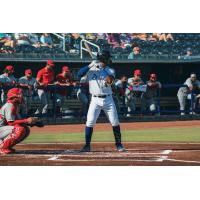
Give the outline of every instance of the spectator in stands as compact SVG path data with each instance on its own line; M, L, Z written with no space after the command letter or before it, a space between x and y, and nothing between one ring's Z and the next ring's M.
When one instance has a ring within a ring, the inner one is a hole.
M128 111L127 117L130 117L136 109L136 101L140 99L141 95L141 93L143 90L143 88L139 86L144 85L143 79L142 81L141 77L142 75L141 70L137 69L134 72L134 76L128 79L127 87L125 93L125 101Z
M191 55L192 57L192 52L191 48L187 48L186 53L183 57L184 60L187 60L192 58Z
M70 43L71 41L70 46L73 48L69 50L71 51L69 52L73 53L79 51L80 51L80 41L83 39L80 34L76 33L72 33L71 36L71 38Z
M127 85L127 77L124 75L122 75L119 80L117 80L115 81L115 85L113 93L113 98L115 102L116 107L118 112L120 112L120 105L122 105L122 108L124 109L122 109L124 113L126 112L125 109L125 92Z
M49 33L43 33L40 38L41 45L44 46L51 48L53 47L53 42L51 37Z
M103 33L97 33L96 40L96 41L101 40L107 40L107 34Z
M137 39L146 41L148 36L147 33L133 33L131 37L133 38L131 39Z
M3 105L5 103L7 98L7 94L8 90L16 85L17 81L17 80L14 75L14 67L10 65L8 66L6 66L5 70L4 68L4 72L1 76L0 74L0 85L2 85L4 87L1 92L1 101Z
M179 101L180 107L181 115L185 115L185 111L186 101L188 99L193 100L193 104L194 105L190 106L190 110L195 109L196 99L197 101L195 93L199 93L200 86L200 82L197 78L196 74L195 73L191 73L189 78L183 84L187 86L185 88L184 86L179 88L177 95ZM191 111L190 114L194 114L195 113ZM193 95L190 94L193 93Z
M34 33L29 33L28 36L32 46L35 46L33 47L37 48L41 47L41 43L40 43L38 35Z
M149 107L149 111L153 112L153 114L156 110L157 105L156 101L158 89L160 89L162 86L160 82L158 81L157 80L157 75L155 73L151 73L153 74L150 74L150 77L148 81L146 82L147 88L146 92L143 92L141 98L141 111L143 114L146 110L147 106Z
M158 41L159 39L159 34L155 33L151 33L153 34L149 34L148 39L150 41Z
M15 38L18 46L23 45L29 45L32 43L30 41L27 33L15 33Z
M0 33L0 47L5 46L12 47L12 48L16 46L16 42L12 37L11 35L3 33Z
M77 97L80 102L81 102L82 106L82 114L83 116L87 116L87 114L89 103L90 94L89 93L89 85L87 80L87 76L83 76L80 81L79 88L77 92Z
M51 94L49 90L47 90L47 87L55 83L54 82L55 76L53 68L55 65L53 61L52 60L48 60L45 67L38 71L37 75L36 80L35 88L37 89L38 96L40 100L41 103L38 109L36 110L35 115L38 116L42 115L45 116L47 115L49 105L50 97Z
M32 70L30 69L26 69L25 72L25 76L21 77L18 82L19 86L22 87L23 90L24 104L22 104L22 114L28 116L26 115L30 114L31 105L33 100L34 92L34 86L36 82L36 77L35 79L32 75Z
M174 40L171 34L159 33L157 33L157 34L159 41L165 41L166 42L171 40L172 42Z
M85 35L85 39L88 40L96 40L96 34L94 33L86 33Z
M113 48L115 48L120 47L120 43L119 34L115 33L108 33L107 36L107 40L109 45Z
M174 41L174 38L172 34L170 33L165 34L166 36L166 41Z
M131 47L131 38L130 34L126 33L128 34L123 33L125 34L120 34L120 38L121 48L123 48L123 49L127 47Z
M134 47L132 52L129 54L128 59L136 59L141 58L140 49L139 47Z
M57 109L56 109L58 113L62 112L63 110L64 103L68 94L70 90L70 89L65 87L70 86L75 86L75 82L73 82L72 77L72 75L68 66L63 66L62 68L62 72L56 76L56 83L54 83L58 86L60 86L56 93L56 99Z

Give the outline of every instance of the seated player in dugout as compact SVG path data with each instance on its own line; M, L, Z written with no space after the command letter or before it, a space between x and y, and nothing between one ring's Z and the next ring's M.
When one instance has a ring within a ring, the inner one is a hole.
M21 105L23 102L23 94L22 89L18 88L13 88L8 91L7 96L7 102L1 107L0 112L0 154L5 154L14 153L15 151L12 147L21 142L26 138L27 138L30 132L30 130L28 126L31 125L35 124L38 120L37 118L32 118L32 117L24 119L21 119L19 112L20 103Z
M112 95L112 90L111 85L114 84L115 70L109 67L112 63L111 56L109 51L105 50L97 54L97 60L94 61L89 65L80 69L78 73L79 77L87 76L87 80L89 84L89 91L92 97L87 115L87 120L85 130L85 144L81 151L82 152L90 152L91 148L90 147L91 140L93 132L93 126L95 125L101 111L102 109L108 118L112 127L115 140L116 149L120 152L125 151L125 149L121 142L121 134L119 121L117 112L115 104Z
M157 108L157 93L160 88L161 90L162 85L161 84L157 79L157 74L153 73L151 73L148 81L146 82L147 88L146 92L143 92L141 96L141 111L143 115L146 111L146 110L148 106L148 111L152 112L150 113L152 114L156 112Z
M72 74L68 66L63 66L62 68L62 72L60 73L56 76L56 80L55 84L58 86L60 86L58 90L56 92L56 109L57 113L59 113L63 111L64 104L66 100L66 97L71 93L73 88L72 86L76 86L76 82L73 81Z

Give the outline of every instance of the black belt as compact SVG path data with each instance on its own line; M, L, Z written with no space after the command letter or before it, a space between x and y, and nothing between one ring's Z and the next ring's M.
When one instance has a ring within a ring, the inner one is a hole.
M105 97L110 96L110 94L106 95L93 95L94 97L103 98L107 98Z

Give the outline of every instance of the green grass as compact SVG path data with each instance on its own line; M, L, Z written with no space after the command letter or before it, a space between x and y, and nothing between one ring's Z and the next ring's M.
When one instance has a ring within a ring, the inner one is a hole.
M183 127L185 128L164 128L158 129L130 130L123 130L122 133L122 138L124 142L197 142L195 143L200 142L200 127L191 128L187 128ZM38 132L30 135L24 142L25 143L49 143L70 142L83 142L84 140L84 133L51 133L47 134L47 133ZM113 142L114 140L112 132L94 132L92 140L96 142Z

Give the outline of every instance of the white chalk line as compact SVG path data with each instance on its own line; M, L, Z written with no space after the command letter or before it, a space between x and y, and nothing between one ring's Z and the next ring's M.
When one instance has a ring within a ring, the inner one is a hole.
M122 154L118 156L120 158L116 158L116 155L107 155L103 157L108 158L112 159L111 160L101 159L103 160L97 159L91 159L91 156L90 159L61 159L60 156L64 156L64 154L62 155L56 155L46 160L57 161L68 161L72 162L72 161L76 162L81 161L79 162L101 161L109 161L114 162L112 161L121 162L136 162L134 161L141 162L162 162L168 158L168 156L159 156L153 157L153 158L148 160L142 159L130 159L130 157L124 158L125 159L120 159L122 155L127 155L127 152L126 154ZM167 155L171 153L173 151L171 150L164 150L162 151L157 153L153 153L154 156L155 155ZM128 154L133 156L133 157L137 155L151 155L152 153L130 153ZM88 157L88 153L87 155L76 155L78 154L72 156L77 157L83 156L84 157ZM99 157L101 158L103 154L101 155L93 155L93 157ZM138 158L140 158L139 156ZM148 159L148 156L147 157ZM114 158L116 159L113 159Z
M193 163L200 164L200 161L192 161L186 160L172 159L168 159L167 157L166 161L171 161L178 162L189 163Z

